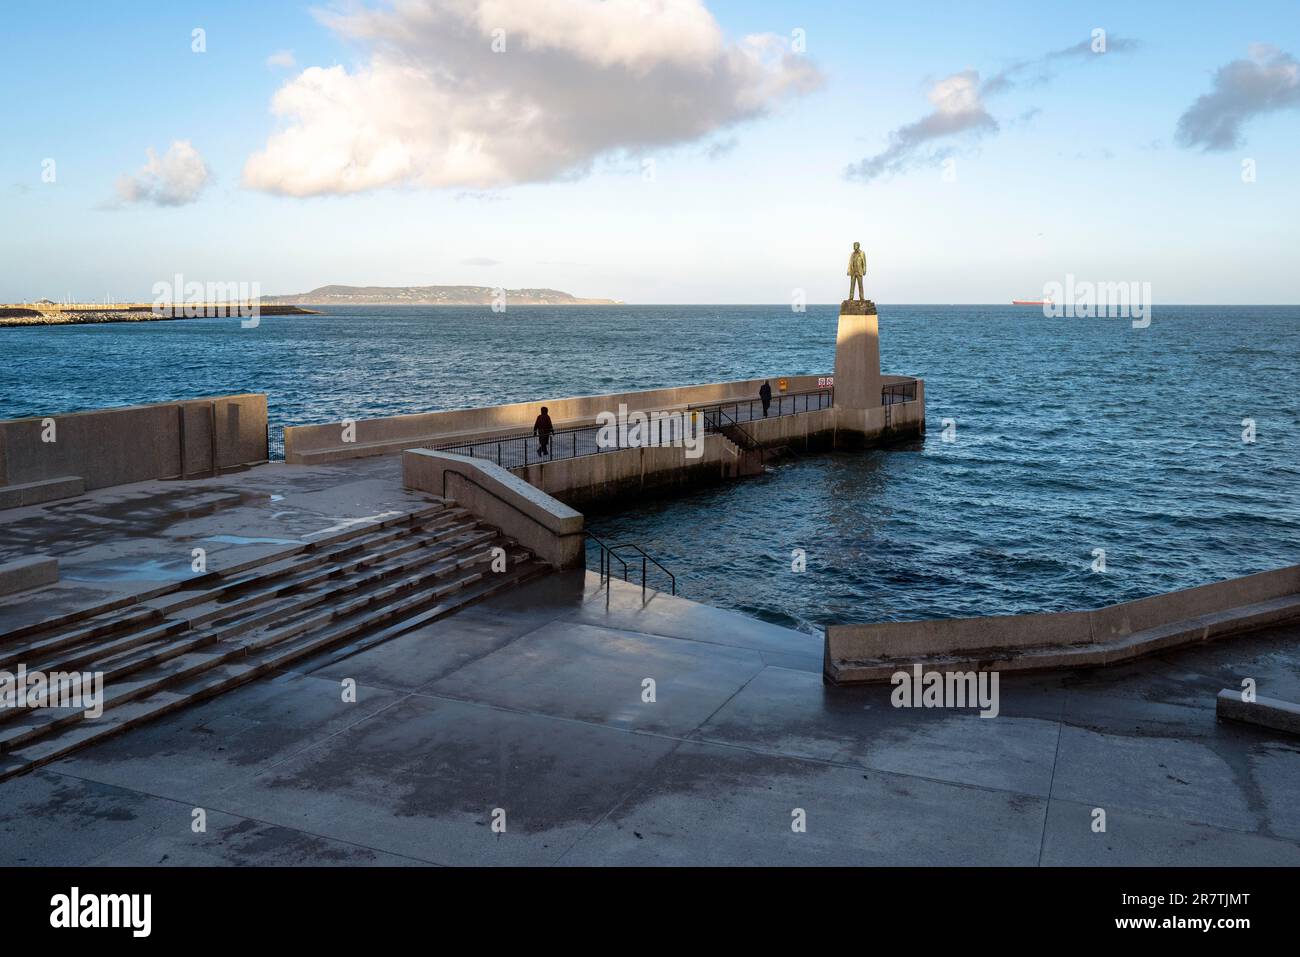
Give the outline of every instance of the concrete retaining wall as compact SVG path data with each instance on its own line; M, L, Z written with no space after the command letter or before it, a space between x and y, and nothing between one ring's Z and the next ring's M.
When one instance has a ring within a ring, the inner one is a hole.
M826 678L838 684L885 679L898 667L917 661L981 667L996 670L1033 670L1113 664L1163 650L1300 619L1300 564L1275 570L1091 610L1042 614L828 626L825 641Z
M721 436L712 434L704 437L699 458L687 458L686 448L666 446L624 449L530 465L511 471L527 483L568 504L577 507L609 504L618 500L699 484L710 484L737 477L747 466L739 449Z
M763 378L683 387L565 398L552 398L508 405L357 420L354 442L343 443L344 427L342 423L285 427L284 434L286 463L309 464L400 452L407 448L469 440L505 430L529 431L542 405L547 406L555 428L593 424L601 411L616 412L622 402L632 412L677 408L727 400L756 398ZM779 381L785 378L788 393L816 390L826 377L815 376L769 377L775 394L780 394Z
M37 485L55 480L81 479L86 490L153 479L205 474L268 460L266 395L243 394L227 396L0 421L0 487ZM52 422L54 441L43 441Z
M511 470L530 484L575 507L591 507L695 485L712 484L758 471L756 456L746 457L738 447L719 435L713 434L704 437L702 456L689 459L684 448L667 446L625 449L532 464ZM892 435L919 434L924 425L923 392L921 401L892 405L890 428L885 428L885 409L851 410L831 407L815 411L742 422L745 431L763 447L788 447L801 451L825 450L840 444L863 445Z
M558 569L579 566L585 561L582 515L502 468L486 461L450 453L416 449L403 452L403 482L406 487L450 499L530 550L534 555Z

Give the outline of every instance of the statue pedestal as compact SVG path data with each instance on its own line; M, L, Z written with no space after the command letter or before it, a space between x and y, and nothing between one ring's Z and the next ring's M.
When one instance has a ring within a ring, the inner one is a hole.
M842 302L839 316L834 374L834 406L851 409L869 409L881 406L882 378L880 368L878 320L875 304L869 300L847 300Z

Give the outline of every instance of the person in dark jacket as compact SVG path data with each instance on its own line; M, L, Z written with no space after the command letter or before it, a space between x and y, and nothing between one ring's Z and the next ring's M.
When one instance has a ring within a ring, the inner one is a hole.
M767 417L769 412L769 408L771 401L772 391L769 382L765 381L759 390L759 394L762 404L763 416Z
M535 421L533 428L533 433L538 439L538 456L549 456L549 441L554 429L552 422L549 416L547 407L542 407L540 412Z

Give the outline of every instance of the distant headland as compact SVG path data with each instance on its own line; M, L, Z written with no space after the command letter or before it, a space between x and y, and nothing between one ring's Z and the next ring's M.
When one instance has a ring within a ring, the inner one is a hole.
M171 309L162 299L163 309L156 303L75 303L46 300L0 305L0 326L63 325L120 322L139 322L217 316L245 316L253 307L260 316L321 314L306 306L493 306L499 302L515 306L619 305L619 300L578 298L567 292L546 288L501 289L483 286L419 286L397 287L326 285L304 293L274 296L240 296L237 301L188 302Z
M492 305L501 294L509 305L538 305L553 306L576 305L619 305L618 300L578 298L566 292L547 288L498 289L484 286L442 285L396 287L327 285L301 294L261 297L262 304L299 305L432 305L463 306Z

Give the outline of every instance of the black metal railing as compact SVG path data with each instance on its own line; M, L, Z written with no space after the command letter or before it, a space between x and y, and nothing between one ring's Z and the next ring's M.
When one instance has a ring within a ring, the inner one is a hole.
M635 567L635 558L631 567L618 551L632 550L640 556L642 596L644 601L648 584L649 566L652 565L666 576L672 595L676 595L676 576L639 546L633 543L625 543L615 546L609 546L590 532L585 532L586 537L597 546L599 554L601 584L605 585L614 577L613 562L618 561L622 572L622 580L630 582L630 568Z
M726 401L688 406L690 410L720 409L726 411L737 421L753 421L768 417L777 417L825 409L833 405L834 389L828 388L791 393L773 394L769 408L765 412L760 399Z
M725 415L735 426L743 429L742 422L765 418L761 400L753 399L713 403L666 410L644 411L645 421L635 442L628 442L620 430L594 425L558 429L550 434L546 443L532 433L517 433L499 437L440 444L430 448L488 460L504 468L510 469L557 460L620 450L624 448L673 444L681 440L682 416L715 411L714 420L721 423ZM766 417L784 416L828 408L833 404L833 388L773 395ZM705 431L709 431L709 417L705 415Z
M905 402L915 401L917 381L913 379L907 382L890 384L883 387L881 392L882 400L882 405L888 406Z
M706 435L712 433L721 434L743 451L749 453L756 453L761 464L765 458L762 445L729 413L721 407L701 408L696 411L703 416Z

